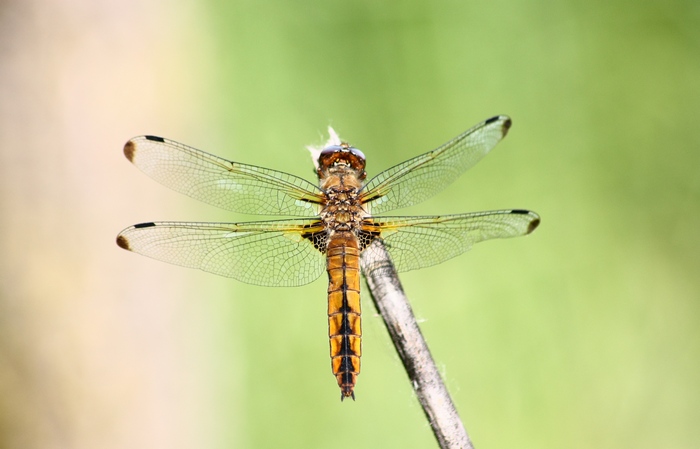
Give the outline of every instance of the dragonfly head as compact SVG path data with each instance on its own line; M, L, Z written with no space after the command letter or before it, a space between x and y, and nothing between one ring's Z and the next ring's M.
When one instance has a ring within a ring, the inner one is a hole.
M339 145L330 145L325 147L320 153L318 160L318 167L317 171L320 178L332 168L338 166L348 166L357 171L359 179L364 179L366 175L364 170L366 162L364 154L360 150L344 142Z

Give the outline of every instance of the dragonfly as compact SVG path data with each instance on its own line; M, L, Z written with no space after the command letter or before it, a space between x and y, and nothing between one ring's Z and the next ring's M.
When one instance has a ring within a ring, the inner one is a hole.
M123 147L126 158L153 179L177 191L209 204L238 213L295 217L286 219L234 223L150 222L133 225L120 232L116 241L121 248L172 264L195 268L259 286L299 286L312 282L326 272L329 280L327 294L331 367L341 391L341 400L350 397L354 400L361 355L360 255L376 239L383 240L398 273L439 264L466 251L479 241L528 235L540 224L540 217L530 210L512 209L450 215L386 216L386 212L418 204L442 190L479 161L506 135L513 121L507 116L500 115L488 119L433 150L391 167L366 181L364 153L335 136L316 155L315 165L318 185L286 172L230 161L165 138L147 135L133 138Z

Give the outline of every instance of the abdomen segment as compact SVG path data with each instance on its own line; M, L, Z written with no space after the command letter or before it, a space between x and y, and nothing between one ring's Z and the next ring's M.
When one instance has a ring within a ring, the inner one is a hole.
M332 363L332 369L342 393L341 400L348 396L354 398L354 387L360 371L361 343L360 271L359 262L359 244L355 235L350 232L336 232L331 238L327 247L327 269L329 277L328 298L328 305L330 352Z

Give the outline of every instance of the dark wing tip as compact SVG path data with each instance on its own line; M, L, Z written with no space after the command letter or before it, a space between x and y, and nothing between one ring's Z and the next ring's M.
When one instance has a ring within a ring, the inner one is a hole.
M522 209L515 209L511 210L511 214L529 215L533 219L529 222L528 227L525 234L530 234L539 226L540 222L540 217L535 213L531 211Z
M118 246L126 250L131 250L130 246L129 241L126 237L121 234L117 236L116 242Z
M512 121L509 116L503 115L498 115L485 120L484 125L488 125L495 122L499 121L503 121L501 127L501 131L504 138L507 135L508 131L512 125Z
M509 117L505 117L505 121L503 122L502 129L503 136L504 138L507 134L512 125L512 121Z
M156 224L152 222L145 222L147 223L142 223L134 225L131 227L126 229L120 233L117 237L116 242L118 246L122 248L130 251L132 250L129 239L123 234L129 230L136 229L152 227L156 226Z
M134 163L134 158L137 152L138 146L137 141L145 139L156 142L163 143L165 142L165 139L161 137L149 135L143 135L145 136L136 137L130 140L125 144L124 149L124 153L126 157L130 162Z
M129 161L133 163L136 150L136 144L132 141L134 140L129 140L125 145L123 151L125 156Z
M538 217L531 221L530 223L527 230L527 234L529 234L531 233L539 226L540 222L540 218Z

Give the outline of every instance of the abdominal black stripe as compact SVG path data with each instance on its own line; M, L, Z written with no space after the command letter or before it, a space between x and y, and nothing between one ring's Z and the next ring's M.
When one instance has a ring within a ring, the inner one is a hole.
M346 273L347 273L346 258L347 254L344 249L342 254L343 262L343 282L341 287L342 291L342 305L341 309L342 317L342 323L339 331L342 336L342 341L340 351L340 355L345 356L356 355L351 348L349 336L352 332L352 331L349 319L349 313L350 309L347 297L347 293L348 289ZM341 372L352 371L352 366L349 357L343 357L341 365Z
M342 373L346 373L351 372L354 370L351 357L347 356L343 357L341 363L340 368L340 372Z

